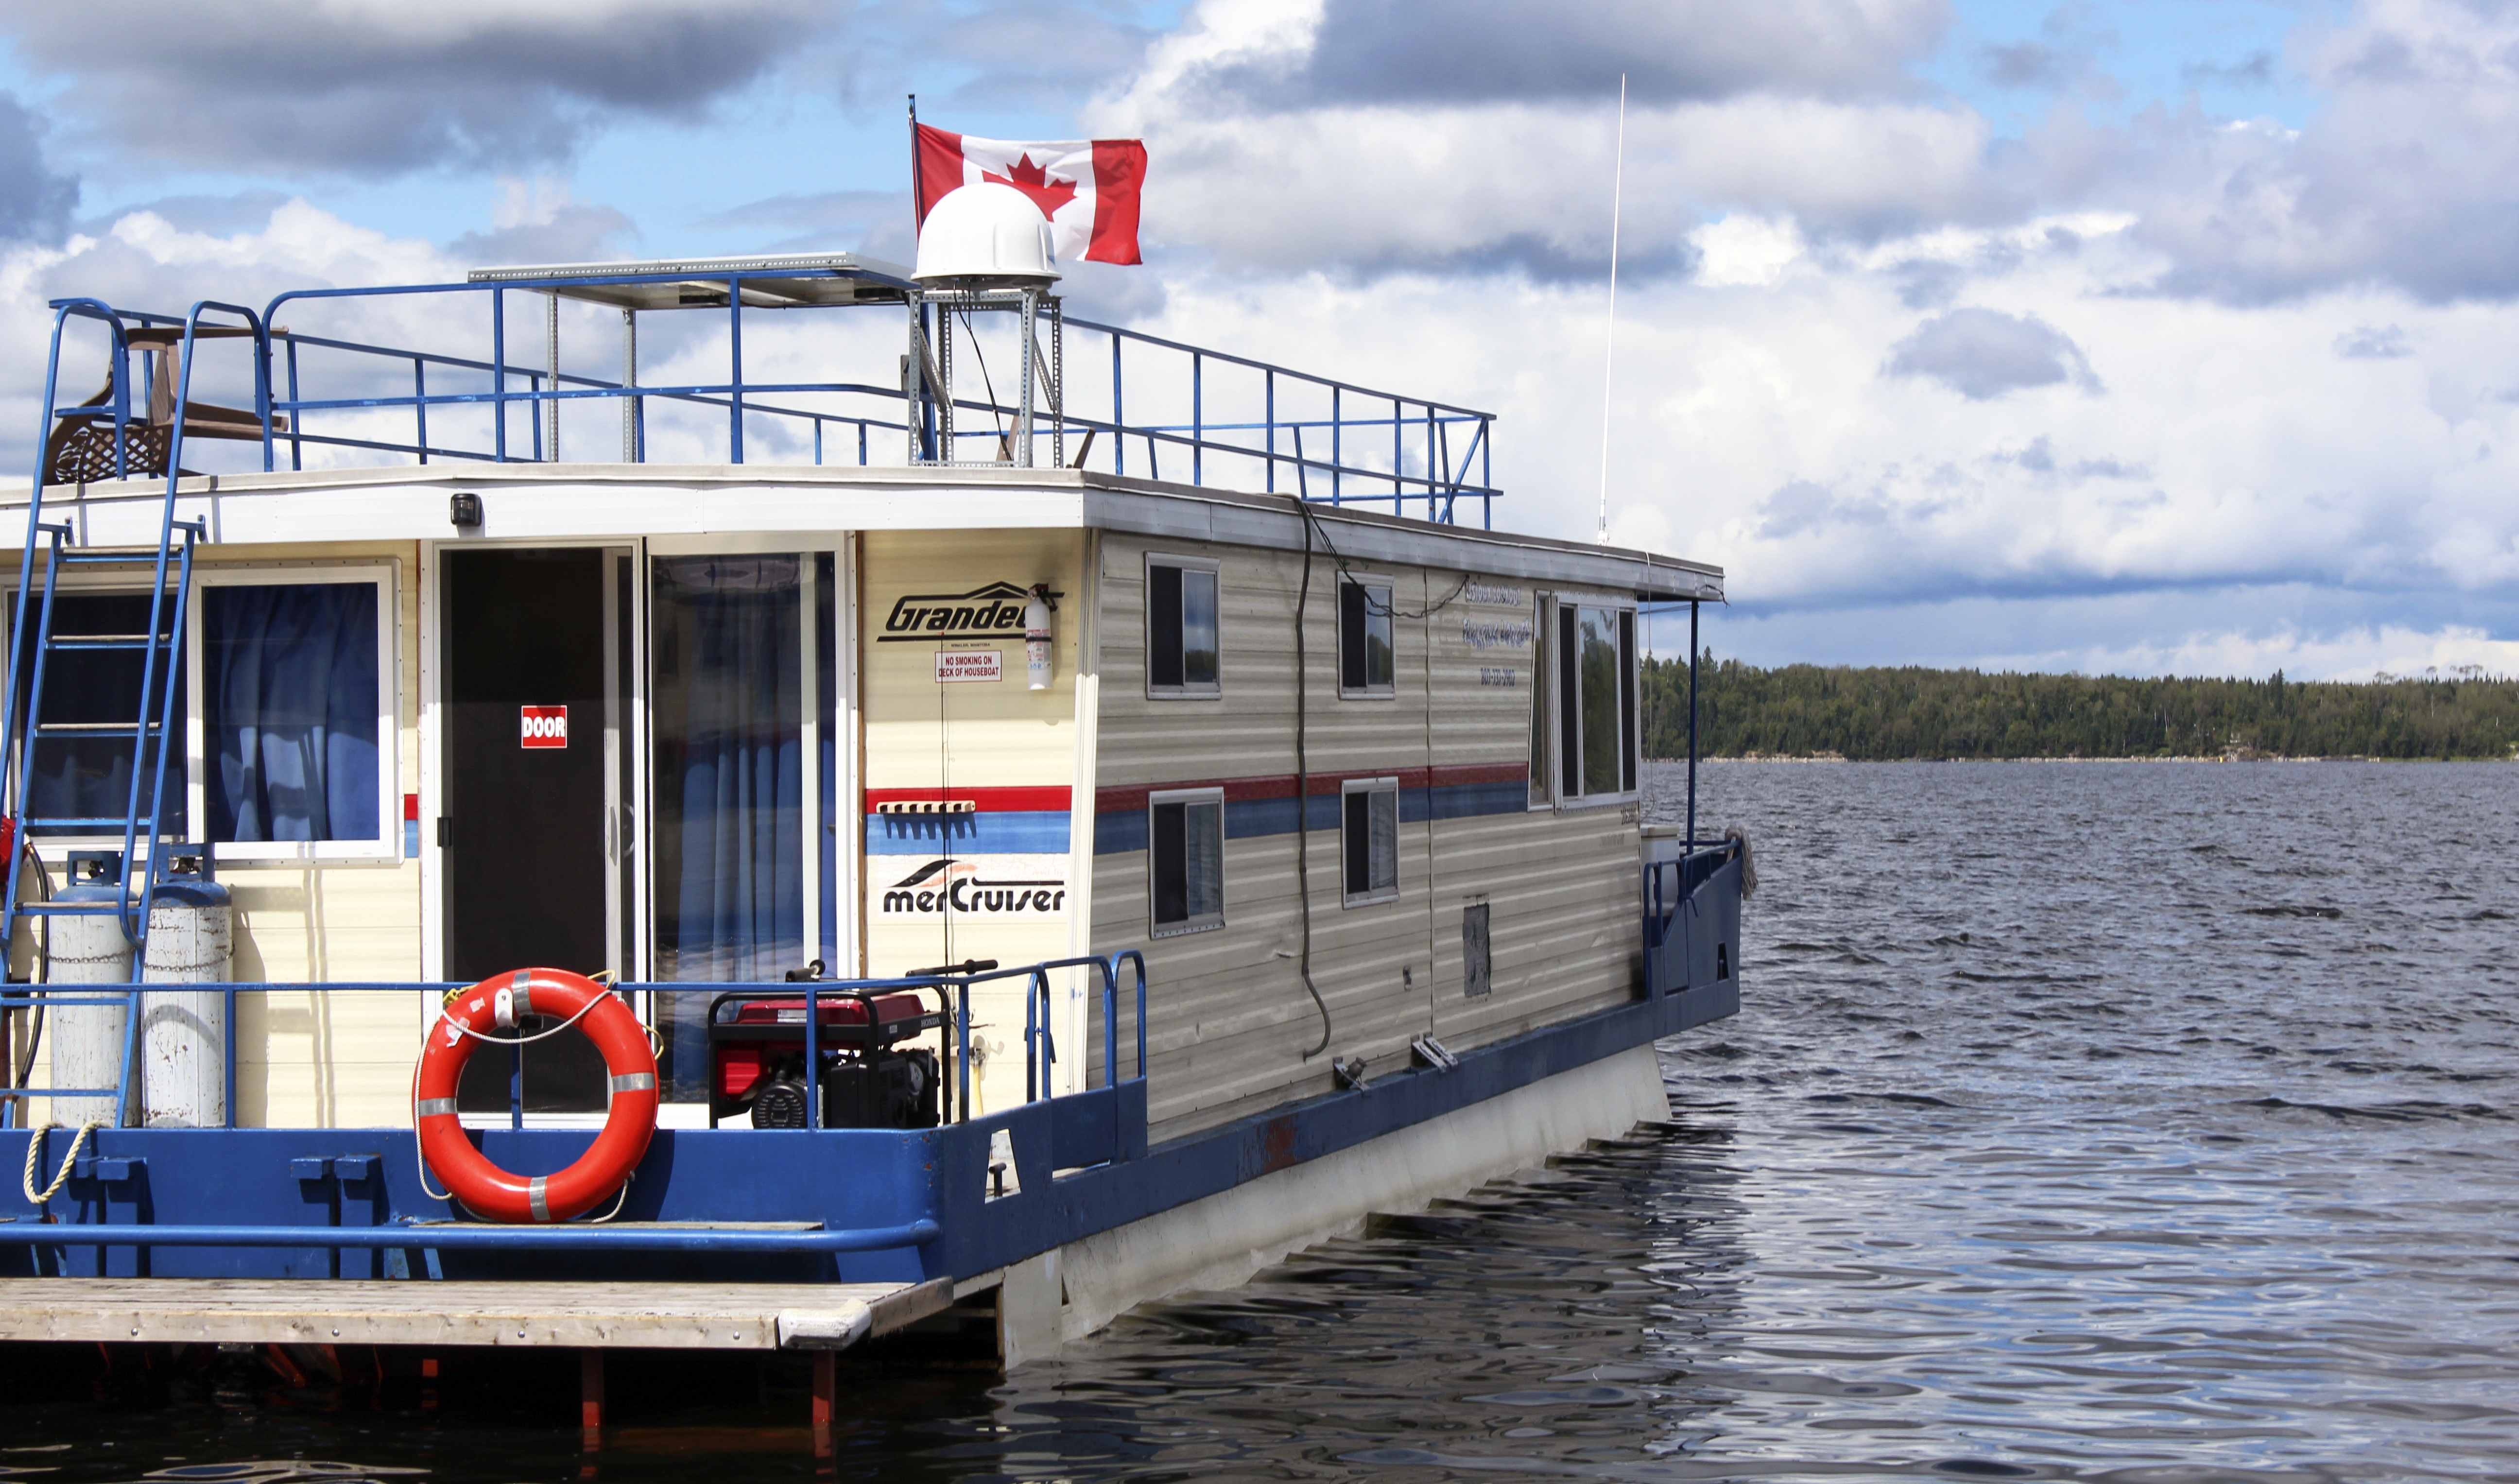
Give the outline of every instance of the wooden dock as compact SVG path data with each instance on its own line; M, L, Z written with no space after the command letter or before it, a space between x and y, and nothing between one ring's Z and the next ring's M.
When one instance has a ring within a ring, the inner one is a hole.
M952 1302L954 1284L946 1278L921 1284L800 1285L71 1278L0 1280L0 1341L66 1341L123 1343L295 1343L445 1347L497 1346L834 1351L942 1311Z

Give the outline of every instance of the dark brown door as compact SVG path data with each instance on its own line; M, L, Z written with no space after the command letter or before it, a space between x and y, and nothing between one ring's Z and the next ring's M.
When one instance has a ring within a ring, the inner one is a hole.
M605 656L609 633L603 550L489 548L447 552L443 562L446 810L439 824L447 880L447 978L467 982L531 965L593 974L616 963L607 926L607 809ZM523 1056L523 1105L531 1112L599 1111L604 1105L604 1065L586 1038L571 1032L529 1044ZM459 1105L468 1112L508 1109L513 1054L481 1046L465 1069Z

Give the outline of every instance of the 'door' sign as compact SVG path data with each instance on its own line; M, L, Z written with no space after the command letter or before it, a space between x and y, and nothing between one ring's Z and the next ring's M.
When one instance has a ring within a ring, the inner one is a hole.
M520 745L526 749L565 749L568 744L568 710L566 706L536 707L520 707Z

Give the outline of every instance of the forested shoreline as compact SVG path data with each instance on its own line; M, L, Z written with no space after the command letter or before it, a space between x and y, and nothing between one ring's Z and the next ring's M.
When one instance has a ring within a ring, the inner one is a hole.
M1794 665L1766 670L1709 654L1701 662L1699 708L1704 757L1839 757L1847 761L2120 758L2368 758L2421 760L2509 760L2519 755L2519 680L2477 673L2377 678L2368 682L2294 682L2277 674L2269 679L2122 677ZM1687 756L1689 669L1685 661L1648 659L1644 665L1644 753L1657 759Z

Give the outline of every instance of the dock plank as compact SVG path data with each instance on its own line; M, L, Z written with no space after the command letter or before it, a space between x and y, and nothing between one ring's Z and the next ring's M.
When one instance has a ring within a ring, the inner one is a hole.
M795 1285L378 1281L369 1280L17 1279L0 1282L0 1341L327 1343L438 1346L543 1346L748 1350L839 1348L939 1312L952 1301L950 1279L925 1283Z

